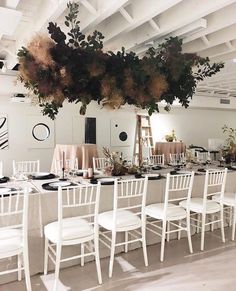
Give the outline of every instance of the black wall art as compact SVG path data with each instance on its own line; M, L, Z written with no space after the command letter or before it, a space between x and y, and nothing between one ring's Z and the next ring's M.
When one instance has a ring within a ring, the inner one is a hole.
M94 118L86 117L85 120L85 143L94 144L96 144L96 118Z
M7 149L9 148L8 131L8 119L6 115L0 115L0 150Z
M134 124L131 119L112 119L111 122L110 132L111 140L111 146L119 147L120 146L130 146L132 143L134 136Z

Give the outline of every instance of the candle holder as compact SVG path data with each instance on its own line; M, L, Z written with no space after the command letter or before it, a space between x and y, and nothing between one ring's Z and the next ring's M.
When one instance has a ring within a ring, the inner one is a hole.
M62 171L62 178L58 179L61 181L66 181L69 179L65 178L65 169L63 166Z

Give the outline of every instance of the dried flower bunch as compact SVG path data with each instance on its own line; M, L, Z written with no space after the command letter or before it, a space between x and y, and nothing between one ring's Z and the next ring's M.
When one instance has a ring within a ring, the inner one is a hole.
M69 29L67 36L57 24L50 22L48 26L49 36L35 36L27 46L20 49L18 53L20 74L19 78L27 88L37 95L44 114L54 119L65 100L81 104L80 113L85 114L87 105L92 101L96 101L98 104L115 109L125 104L131 104L143 109L147 109L150 115L154 112L158 112L158 102L164 99L167 103L166 111L177 97L183 106L188 107L189 101L194 93L198 81L215 74L223 67L222 63L210 64L209 59L199 57L195 54L182 53L182 41L177 38L169 38L156 49L150 48L144 57L140 58L133 52L126 53L124 48L116 53L103 51L103 35L95 30L92 35L85 36L80 30L79 21L77 20L79 9L79 4L68 2L68 14L65 18L65 24Z

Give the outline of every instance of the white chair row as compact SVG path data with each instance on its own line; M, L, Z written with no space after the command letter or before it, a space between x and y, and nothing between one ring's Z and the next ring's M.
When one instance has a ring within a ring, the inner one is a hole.
M102 283L99 255L99 226L101 242L110 249L109 277L112 276L115 251L116 246L124 246L124 251L128 252L128 245L135 242L142 242L145 267L149 265L146 246L146 229L161 236L161 248L160 261L164 260L165 239L168 241L171 233L177 232L180 240L182 230L186 231L188 240L190 253L193 252L191 240L190 224L192 220L196 228L201 227L201 250L204 250L204 241L205 227L220 222L221 226L222 239L224 243L223 205L229 202L224 195L227 169L223 170L207 170L203 194L196 198L191 197L194 176L194 172L177 175L167 174L164 202L146 205L147 188L148 178L116 181L115 179L113 210L99 213L100 184L96 185L84 185L58 189L58 220L44 226L45 242L44 274L47 274L49 257L55 265L55 278L54 291L58 289L58 283L60 264L66 261L80 258L83 267L85 257L93 255L96 262L98 282ZM18 279L21 280L21 270L24 268L26 280L27 290L31 291L29 272L27 230L28 193L23 194L19 191L11 194L7 197L0 197L0 216L11 216L19 213L23 215L23 222L18 225L14 225L9 228L0 229L0 237L4 238L0 242L0 258L18 255L18 267L10 272L18 272ZM69 258L61 258L62 246L80 245L81 250L80 254ZM117 242L117 233L124 233L124 242ZM70 217L70 209L78 210L78 216ZM201 214L200 222L191 216ZM24 267L23 266L19 254L23 254ZM19 203L19 199L24 197L24 203ZM207 216L210 216L210 222L207 221ZM218 218L212 220L212 215ZM0 273L6 274L8 271Z

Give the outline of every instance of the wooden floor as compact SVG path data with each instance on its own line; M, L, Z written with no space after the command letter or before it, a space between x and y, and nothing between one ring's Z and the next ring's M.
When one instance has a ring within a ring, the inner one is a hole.
M226 236L227 240L224 245L221 241L219 231L207 232L206 237L205 252L200 252L200 234L192 236L194 250L194 254L190 255L188 252L187 238L183 238L179 241L173 240L166 244L165 261L161 264L159 260L160 248L160 244L148 246L149 267L144 267L143 258L141 249L131 251L127 254L122 253L115 257L113 279L108 279L108 268L109 258L102 259L101 263L103 278L103 285L98 286L97 282L96 271L94 262L88 263L83 267L78 266L61 270L60 275L60 286L58 291L72 290L74 291L87 290L93 290L100 291L104 290L115 291L149 291L153 290L158 291L197 291L201 290L208 291L236 291L236 242L232 242L229 238L232 230L226 227ZM32 287L33 291L51 291L53 284L53 272L46 276L42 275L32 277ZM26 291L24 281L16 282L0 286L0 291Z

